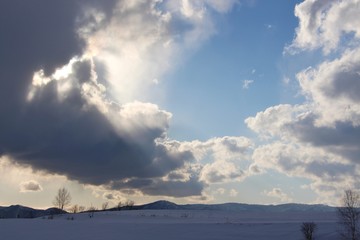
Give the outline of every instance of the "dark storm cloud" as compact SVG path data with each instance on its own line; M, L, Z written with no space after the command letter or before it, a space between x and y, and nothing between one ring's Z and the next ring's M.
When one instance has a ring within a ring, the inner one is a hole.
M81 52L82 45L75 33L75 26L74 20L78 11L78 6L77 1L63 0L65 1L56 1L36 0L32 1L10 0L5 0L0 2L0 27L2 36L0 40L1 58L1 66L7 65L7 72L14 73L14 69L22 72L26 70L30 72L41 67L48 73L52 71L57 65L66 63L71 56Z
M173 172L169 174L168 174L167 178L170 180L178 181L181 180L186 179L187 176L186 175L182 173Z
M161 196L168 195L176 197L199 196L202 195L202 192L204 188L204 184L203 183L198 181L199 180L195 178L193 179L189 179L191 180L185 182L179 181L155 181L152 185L143 187L141 191L145 193L145 194Z
M113 182L111 187L115 189L128 189L134 188L138 189L145 194L151 195L162 196L184 197L191 196L197 196L201 195L205 185L202 181L201 183L198 178L194 176L187 181L165 181L161 179L138 179L130 180L126 182Z
M95 107L87 104L79 88L73 87L66 95L65 99L59 100L58 81L52 81L45 86L37 90L35 96L30 103L26 104L14 123L16 127L3 129L0 140L5 152L13 157L20 163L26 163L37 169L42 169L55 173L64 174L83 183L98 184L105 184L114 179L120 179L132 177L160 177L166 175L169 171L179 168L187 161L192 161L192 154L188 152L181 152L169 153L166 147L160 144L156 144L154 140L162 136L163 130L156 128L147 128L135 129L138 138L132 139L120 134L103 114ZM86 63L80 63L79 66L85 67ZM141 187L133 185L134 188ZM82 72L80 75L87 75ZM74 76L79 76L76 72Z
M42 69L48 78L58 68L69 62L74 56L81 56L86 45L76 32L78 26L92 20L81 18L86 7L96 8L109 16L114 6L114 1L98 1L64 0L59 1L37 0L30 1L14 0L2 0L0 4L0 109L1 114L0 125L0 155L9 155L16 163L29 165L34 169L61 174L84 183L99 185L130 178L138 179L130 187L136 188L147 194L178 196L201 195L202 185L194 181L186 182L163 182L150 179L161 177L176 169L181 168L185 162L193 161L192 153L185 151L169 151L165 145L155 142L156 138L162 137L167 126L160 127L144 126L134 129L136 137L130 137L114 127L107 117L94 105L90 105L83 93L82 83L94 84L91 79L92 67L90 61L82 60L73 65L73 73L71 77L71 88L64 93L58 92L61 82L53 79L49 82L35 89L31 101L27 100L34 73ZM96 27L91 30L96 32Z
M81 54L85 44L79 37L77 33L78 22L83 8L90 7L99 7L99 10L110 16L116 0L95 1L75 0L49 1L43 0L21 1L23 0L4 0L0 2L0 30L1 34L0 43L0 47L1 59L0 57L1 79L6 79L6 81L2 81L2 93L6 93L9 90L13 90L11 95L18 94L14 98L18 100L23 100L24 93L31 81L31 77L34 71L43 68L46 74L52 73L56 67L62 66L69 61L71 57Z
M32 1L8 0L0 1L0 77L1 81L0 94L1 99L0 104L1 116L1 128L7 128L14 126L12 121L16 120L25 100L27 91L34 71L42 68L47 73L51 72L60 65L64 64L73 56L80 53L83 47L83 43L76 37L74 26L74 19L76 15L77 7L74 1L56 1L36 0ZM2 152L5 151L1 146Z

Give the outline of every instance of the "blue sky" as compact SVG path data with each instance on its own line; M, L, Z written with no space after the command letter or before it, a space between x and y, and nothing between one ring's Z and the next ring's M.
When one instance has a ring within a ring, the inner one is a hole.
M164 105L166 109L173 109L172 113L177 116L172 120L174 125L185 123L190 129L169 129L174 131L174 137L189 140L200 138L202 139L216 136L249 134L248 130L244 123L244 119L270 106L278 104L298 101L292 86L285 86L282 79L287 76L294 79L294 69L286 65L286 59L283 55L284 46L292 42L294 35L294 30L298 22L293 13L294 6L299 1L284 1L278 4L267 1L259 1L250 5L246 3L236 6L226 15L217 16L217 34L212 37L199 49L190 55L184 64L166 77L169 83L166 101ZM251 80L248 90L243 87L245 80Z
M237 202L269 204L286 202L338 204L344 188L358 189L360 172L358 161L360 133L359 75L360 43L359 0L338 1L308 0L303 1L233 0L149 0L63 1L53 5L44 0L17 5L7 0L0 3L0 28L3 37L0 41L0 75L2 86L0 90L0 109L2 116L0 123L0 205L20 204L43 208L51 206L57 188L66 187L72 193L74 204L99 206L107 200L112 205L132 199L139 204L164 199L180 203L204 203Z

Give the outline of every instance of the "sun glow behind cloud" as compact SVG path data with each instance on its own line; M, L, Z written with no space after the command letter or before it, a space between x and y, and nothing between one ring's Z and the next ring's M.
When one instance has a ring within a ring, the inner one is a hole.
M136 100L147 100L146 96L152 94L151 88L156 78L158 83L167 72L171 71L182 62L186 55L195 49L216 32L211 11L222 13L229 11L237 1L228 1L224 3L220 1L208 0L194 2L185 0L182 1L159 1L135 2L118 1L108 23L103 27L94 27L94 24L102 24L104 18L102 13L94 9L89 9L84 16L95 20L81 27L79 34L85 38L87 43L87 54L91 56L96 63L103 64L106 72L100 77L111 86L108 90L116 101L123 103ZM99 30L91 32L94 28Z
M229 161L239 156L248 159L243 153L250 145L246 138L215 138L203 143L198 141L185 143L167 139L167 131L172 114L159 108L156 104L144 102L145 96L152 93L148 90L153 86L153 79L161 79L164 74L177 66L185 55L179 53L195 49L214 33L213 14L225 13L237 1L232 1L225 4L215 1L205 1L196 4L183 0L181 12L177 11L178 1L168 1L165 5L160 1L138 2L116 1L110 14L91 5L84 8L81 16L76 18L78 33L85 43L84 52L72 57L67 64L58 66L51 72L45 68L34 70L27 98L25 117L37 137L26 147L36 149L42 138L46 139L42 150L34 150L13 159L20 164L27 162L35 170L40 170L50 174L60 174L72 180L110 190L154 195L180 197L203 197L205 186L216 178L216 182L223 181L239 181L244 172ZM211 154L216 146L215 156L194 157L199 148ZM9 145L7 154L10 158L16 155L16 149ZM22 189L35 186L34 182L27 181L22 184ZM216 165L220 160L226 168L219 169L211 167ZM220 152L226 157L222 159L216 157ZM81 168L81 164L87 164L86 172ZM23 136L24 141L33 135L29 132L29 136ZM236 153L245 142L244 150ZM102 175L96 175L95 171L103 171ZM207 162L202 163L205 157Z

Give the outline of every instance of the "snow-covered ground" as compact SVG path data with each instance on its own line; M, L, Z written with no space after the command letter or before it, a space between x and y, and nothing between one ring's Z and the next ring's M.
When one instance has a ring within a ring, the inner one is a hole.
M30 219L0 219L0 239L13 240L49 240L118 240L122 239L127 240L228 240L292 240L303 239L300 230L301 222L315 222L318 227L316 231L316 239L331 240L338 239L336 212L292 213L253 213L245 212L178 210L134 210L132 211L108 212L97 212L92 219L87 213L56 216L52 221L46 218Z

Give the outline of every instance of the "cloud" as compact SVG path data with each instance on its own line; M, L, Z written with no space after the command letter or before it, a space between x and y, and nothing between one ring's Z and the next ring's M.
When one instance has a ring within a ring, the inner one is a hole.
M230 196L232 197L236 197L238 195L238 191L234 190L236 189L231 189L229 193Z
M235 4L239 4L239 1L237 0L222 1L220 0L209 0L205 1L207 4L217 11L220 12L224 13L230 11L233 7Z
M91 79L82 85L78 80L79 72L75 72L65 79L54 80L36 89L35 96L27 104L27 109L24 113L22 126L28 131L15 130L16 136L21 137L23 142L19 141L15 144L24 144L28 148L33 150L27 152L25 148L21 158L14 158L20 162L30 163L34 168L46 170L53 173L64 174L73 179L92 184L104 184L113 179L137 176L142 177L153 177L162 176L169 171L181 167L184 163L182 156L191 161L191 154L180 156L181 152L167 152L167 148L160 143L154 142L158 138L162 138L168 126L171 115L152 104L136 102L117 106L105 102L96 91L99 87L95 79ZM73 86L60 97L58 89L60 85L69 80ZM7 140L4 144L7 149L7 154L12 155L18 153L15 145ZM106 172L106 175L93 175L97 171ZM99 108L97 101L103 104ZM73 65L73 71L77 69ZM88 101L89 97L93 101Z
M123 195L118 192L114 191L112 192L104 192L102 196L103 198L104 199L112 202L118 204L120 202L125 203L127 200Z
M325 125L330 126L338 122L349 122L356 126L360 125L360 106L358 92L360 88L359 80L360 76L360 48L346 51L338 58L334 60L325 62L314 68L309 68L297 74L302 91L307 98L315 103L314 110L319 116L316 122L319 125Z
M343 158L327 151L325 149L308 146L301 144L294 144L278 142L274 142L274 143L262 146L258 148L254 151L253 157L257 164L265 168L277 170L290 176L306 177L313 179L323 180L329 184L333 184L340 181L344 176L357 174L354 166Z
M42 186L36 181L32 180L28 181L26 181L19 184L20 188L20 192L24 193L27 192L38 192L43 190Z
M284 76L282 80L283 84L285 85L289 85L291 81L291 79L289 77L285 76Z
M263 145L256 148L253 153L254 164L263 170L272 169L285 174L290 177L306 178L312 181L309 186L318 196L317 202L337 204L336 198L344 188L359 188L359 159L360 149L357 144L360 138L359 124L360 111L358 94L360 74L359 60L360 56L359 34L360 30L358 22L350 20L359 12L360 2L356 0L346 1L328 1L306 0L295 7L295 14L299 19L299 26L296 32L296 36L291 45L286 49L297 53L304 50L311 51L322 49L324 53L319 64L300 71L296 76L299 83L300 91L306 99L303 103L296 105L284 104L270 107L245 120L249 128L256 132L261 139L265 141ZM271 191L266 193L274 194L277 192Z
M253 143L250 139L245 137L226 136L224 137L217 137L209 139L205 141L198 141L198 140L187 142L179 142L175 141L171 142L176 147L183 151L187 150L192 152L196 160L200 161L205 158L209 157L216 161L221 160L237 159L241 159L246 160L248 157L248 152L253 148Z
M223 195L225 194L225 189L223 188L220 188L216 189L215 193L216 191L216 194Z
M310 188L319 195L318 201L334 203L334 198L345 186L356 189L360 182L357 181L359 174L358 157L360 150L357 144L359 137L359 123L358 100L353 91L357 89L358 69L357 65L358 50L345 50L338 59L325 61L315 67L306 69L297 74L302 92L307 98L307 102L300 105L279 105L270 107L262 112L257 113L255 117L247 118L246 122L251 129L258 133L261 138L270 142L257 148L252 155L256 165L266 169L274 169L289 176L303 177L311 180Z
M294 106L293 112L289 108L289 113L294 117L286 119L283 115L276 115L282 111L271 111L275 116L269 115L269 122L258 121L250 121L258 132L266 136L267 143L255 149L252 156L254 163L264 171L267 169L272 169L285 174L290 177L306 178L312 181L311 189L321 196L317 201L330 203L334 204L334 197L346 186L353 189L359 185L358 179L359 173L358 161L356 157L359 153L359 149L356 145L358 132L351 125L338 123L333 127L318 127L314 123L317 116L305 111L295 114L301 107ZM258 115L261 120L263 115L258 113ZM282 106L286 109L290 106ZM263 128L259 127L263 123Z
M254 163L250 165L249 168L249 173L255 175L255 174L259 174L263 173L263 170L255 163Z
M265 139L270 138L277 136L285 137L286 133L283 128L288 124L298 117L300 117L308 111L308 105L297 105L293 106L288 104L282 104L280 105L272 106L263 111L257 113L255 117L250 117L244 120L249 128L258 133L260 137Z
M270 197L279 199L282 202L290 202L293 200L290 197L279 188L274 188L270 191L264 191L263 194Z
M165 196L166 192L172 196L177 197L195 196L204 194L204 190L209 184L241 181L249 174L247 168L243 170L237 165L242 162L246 163L249 159L248 151L252 148L252 143L249 139L242 137L225 137L221 138L213 138L204 142L198 141L187 142L171 141L161 142L171 152L170 148L182 152L186 152L194 158L193 162L189 161L182 167L170 172L165 177L149 178L131 178L120 181L113 181L111 185L112 189L138 189L145 194L161 196Z
M202 193L203 189L204 191L204 185L197 178L193 178L188 181L185 182L181 181L154 181L153 184L146 186L140 190L145 194L160 196L167 196L165 195L176 197L200 196L202 195Z
M192 170L195 171L200 181L205 184L222 183L238 181L243 181L249 173L246 167L242 168L239 166L243 163L248 163L250 160L249 155L253 147L253 143L250 139L243 137L233 137L228 136L220 138L213 138L203 142L199 141L185 142L172 142L179 150L190 151L193 155L197 162L193 165Z
M319 48L323 48L324 52L327 54L336 49L339 45L352 44L354 39L360 39L360 32L359 30L360 20L356 17L360 9L359 0L340 1L324 0L307 0L295 6L295 14L299 19L299 25L296 31L296 36L293 42L287 50L296 51L303 49L308 50L313 50ZM348 42L343 37L347 35L355 36L351 38Z
M160 79L166 73L170 71L211 36L216 33L216 25L214 21L214 16L228 11L236 4L237 0L230 0L225 2L216 0L203 0L199 1L177 0L163 1L152 0L148 1L118 1L108 23L97 31L85 36L87 40L87 54L93 56L96 62L103 65L107 71L103 78L110 87L112 96L120 103L149 98L154 87L154 79ZM100 14L97 10L92 10L87 14L95 18ZM92 28L92 21L89 28Z
M201 196L207 183L200 180L201 165L197 154L210 148L215 157L237 155L236 151L245 151L246 146L239 145L236 138L215 139L204 143L196 143L203 149L192 149L190 144L171 141L166 137L172 114L147 101L147 96L156 85L153 80L161 77L179 63L186 54L180 54L194 49L216 32L213 16L230 11L237 1L226 2L210 0L197 3L186 1L126 1L118 0L94 1L61 1L54 4L44 0L36 0L32 3L4 1L0 2L0 16L7 21L0 21L0 26L4 31L0 43L1 60L0 69L0 110L3 114L0 123L0 156L8 156L14 163L51 174L58 174L81 183L102 186L111 190L138 191L144 194L181 197L192 196ZM221 147L219 152L213 151Z
M206 164L203 168L201 172L200 179L201 180L208 183L222 183L230 181L237 181L243 179L245 176L245 172L240 169L237 165L231 162L227 161L217 161L211 164Z
M251 84L255 81L253 80L245 80L244 79L242 88L245 89L249 89L250 85Z

